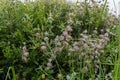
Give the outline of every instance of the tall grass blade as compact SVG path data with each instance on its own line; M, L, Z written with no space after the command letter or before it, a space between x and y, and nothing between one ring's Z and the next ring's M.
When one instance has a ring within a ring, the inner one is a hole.
M102 18L102 17L104 13L105 7L106 9L107 0L105 0L105 3L104 1L103 7L100 14L98 18L98 20L96 24L97 29L98 28L101 22Z

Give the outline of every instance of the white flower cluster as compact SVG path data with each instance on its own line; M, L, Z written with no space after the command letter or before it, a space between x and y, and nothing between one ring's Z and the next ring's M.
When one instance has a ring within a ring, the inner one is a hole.
M22 48L22 59L25 63L26 62L28 61L29 51L28 53L27 49L25 44Z

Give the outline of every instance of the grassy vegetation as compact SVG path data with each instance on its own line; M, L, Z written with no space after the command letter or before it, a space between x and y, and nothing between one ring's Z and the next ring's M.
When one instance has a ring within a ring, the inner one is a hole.
M109 12L107 5L107 0L99 2L93 1L94 0L89 1L85 0L85 2L72 3L68 3L63 0L38 0L34 2L27 2L23 3L19 1L15 0L1 0L0 3L0 80L119 80L120 58L119 52L120 44L120 39L119 34L120 36L119 21L117 17Z

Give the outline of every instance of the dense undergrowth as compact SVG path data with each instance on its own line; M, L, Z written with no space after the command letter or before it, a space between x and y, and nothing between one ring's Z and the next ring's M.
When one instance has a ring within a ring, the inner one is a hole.
M118 20L115 15L111 14L107 6L107 0L99 2L93 1L94 0L89 1L85 0L85 2L73 3L67 3L63 0L40 0L33 2L27 2L23 3L16 0L1 0L0 3L0 80L58 80L110 80L114 79L115 80L119 80L119 41L119 27Z

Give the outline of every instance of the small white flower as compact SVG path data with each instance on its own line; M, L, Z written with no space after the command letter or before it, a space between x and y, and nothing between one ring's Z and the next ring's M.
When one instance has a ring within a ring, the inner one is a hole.
M75 51L79 51L80 49L78 46L74 46L73 48Z
M102 29L99 31L104 32L104 30Z
M95 54L98 55L99 55L99 53L96 49L95 51Z
M47 32L45 32L44 35L47 36L50 34Z
M112 73L110 71L107 75L110 77L112 77Z
M70 25L72 25L74 22L71 18L66 22Z
M50 62L51 64L52 60L51 58L47 60L49 61L47 62Z
M49 70L50 68L51 67L46 67L45 71L46 70Z
M56 55L55 54L51 54L52 59L53 58L56 58ZM54 53L55 53L55 52L54 51Z
M74 41L73 46L75 46L79 45L79 42L75 42Z
M70 48L69 51L72 52L75 50L72 48Z
M60 38L61 41L64 40L64 36L61 35Z
M88 64L91 62L88 60L86 60L85 63Z
M66 31L64 31L63 34L64 36L68 36L68 32Z
M39 38L40 38L40 34L38 33L36 33L36 37Z
M23 42L23 45L26 45L26 42Z
M94 30L93 33L96 34L98 33L97 30Z
M64 46L68 46L70 44L68 42L64 41L63 44Z
M82 41L85 42L86 42L86 39L85 38L81 38Z
M47 41L50 39L47 37L45 37L44 40Z
M66 31L70 31L71 33L72 29L71 26L67 26L66 29Z
M67 80L72 80L72 77L68 75L66 77Z
M88 44L92 47L95 47L95 44L91 42Z
M104 47L101 45L96 45L97 50L98 49L102 49Z
M26 52L22 54L24 55L22 56L28 57L29 53L30 52Z
M55 52L60 52L64 49L60 47L55 47L54 52L57 53Z
M73 38L69 35L66 36L66 41L69 41Z
M83 58L85 55L85 53L82 52L81 55Z
M88 72L88 67L86 65L83 69L83 72Z
M104 43L106 41L104 39L100 39L100 42Z
M22 60L26 62L28 61L27 57L23 56L22 55Z
M71 17L74 17L76 15L73 13L69 13L70 18Z
M103 38L107 41L111 40L107 37L105 37Z
M55 40L56 42L59 41L59 36L56 36Z
M85 30L82 32L86 34L86 33L89 31Z
M28 54L24 53L26 54L22 55L22 60L26 62L28 61Z
M103 35L99 35L100 38L103 38L105 36Z
M106 29L107 32L110 32L110 29Z
M45 42L41 42L41 45L44 46L47 44Z
M107 37L110 35L107 33L103 34Z
M26 46L23 46L22 48L22 52L25 53L27 51Z
M48 62L47 65L47 67L52 67L52 63Z
M97 78L95 78L95 80L100 80Z
M46 46L42 45L44 46L41 46L41 50L46 50L47 49Z
M83 35L83 38L87 39L88 37L88 35Z
M56 45L57 46L61 46L61 42L57 42Z
M23 59L26 63L27 61L27 59L29 55L29 51L28 53L27 50L26 46L23 46L22 51L22 61Z
M82 32L80 35L81 36L83 36Z
M104 50L100 50L100 53L104 53Z

